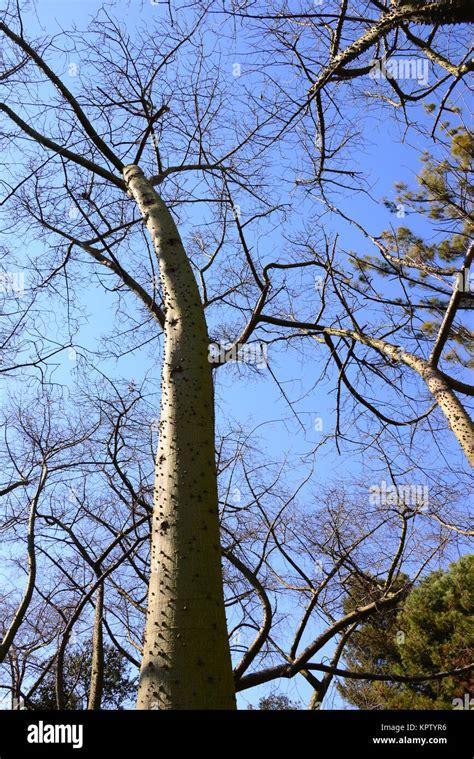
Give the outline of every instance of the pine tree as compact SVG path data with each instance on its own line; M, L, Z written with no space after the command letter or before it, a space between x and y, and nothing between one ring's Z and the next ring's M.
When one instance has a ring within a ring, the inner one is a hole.
M385 201L385 205L399 216L425 217L436 226L437 237L428 241L404 224L394 230L386 231L382 237L393 260L400 258L400 272L411 274L406 283L408 290L426 281L432 282L432 275L437 274L440 280L447 276L447 282L454 286L459 279L468 246L473 239L474 221L472 197L474 186L474 135L461 123L456 127L445 121L441 126L449 144L450 153L440 158L427 151L421 155L422 167L416 178L419 187L412 189L402 182L395 184L397 192L396 202ZM443 360L473 368L474 333L459 320L450 325L449 349L443 353ZM429 307L427 311L430 316L421 323L419 331L420 340L433 337L438 333L448 301L431 293L421 298L420 302ZM474 287L468 272L460 283L461 297L456 310L461 311L474 307ZM454 107L453 111L459 114L459 110ZM386 266L387 273L391 267Z
M357 671L413 676L450 670L471 664L474 647L474 555L468 555L451 564L447 571L439 570L431 573L408 594L400 609L380 613L361 626L349 641L345 658L346 668ZM411 683L401 683L355 680L346 680L338 684L338 689L348 702L362 709L452 709L454 699L474 695L474 673L471 671L461 676ZM354 604L354 598L346 599L346 605Z

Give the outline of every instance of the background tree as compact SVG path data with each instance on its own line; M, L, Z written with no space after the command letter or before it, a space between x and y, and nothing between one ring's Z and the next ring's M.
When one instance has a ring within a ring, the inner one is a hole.
M104 666L103 689L101 708L106 709L118 709L129 708L133 702L136 694L136 678L131 678L126 660L111 644L104 646ZM64 688L66 695L66 701L63 708L70 710L83 710L87 708L91 683L92 655L92 649L90 645L84 644L69 651L64 664ZM30 699L27 707L42 710L53 710L57 709L56 692L56 671L54 665L36 691L34 698Z
M338 382L354 400L387 425L403 427L408 421L394 416L380 405L379 397L374 404L368 400L365 388L371 377L382 377L388 392L393 388L408 400L408 384L416 388L418 377L435 403L425 414L411 419L413 429L425 419L431 425L430 415L435 407L442 412L471 465L474 461L474 428L471 416L471 400L474 389L462 367L469 366L469 354L472 349L470 271L474 250L472 241L472 141L461 120L459 127L446 127L447 143L440 146L441 157L435 158L427 152L422 158L424 166L418 177L421 188L418 192L403 187L397 203L386 204L401 217L412 215L414 224L426 216L431 222L424 234L416 234L404 224L393 230L371 233L354 218L328 201L328 207L361 232L377 253L360 256L351 249L338 251L338 236L322 245L312 229L294 241L321 272L318 287L324 307L316 320L261 314L260 321L276 327L303 331L326 346L340 373ZM437 320L428 321L425 316L434 312ZM451 264L443 265L448 256ZM348 276L348 270L357 274Z
M474 642L473 633L474 602L473 591L474 556L463 556L445 571L439 570L431 573L413 588L400 602L398 607L387 612L377 613L350 636L344 655L345 664L353 671L390 672L401 675L419 674L436 670L442 671L471 662ZM456 698L463 700L467 693L469 698L474 688L472 672L464 675L421 683L369 683L347 680L338 683L338 688L345 700L361 709L451 709ZM346 600L348 607L353 603L353 597Z
M408 223L383 234L383 238L390 263L394 263L407 274L418 272L422 282L451 284L452 292L449 301L435 294L427 294L424 300L428 313L435 317L420 324L420 339L436 338L431 354L437 364L442 358L447 368L454 364L472 368L472 355L474 340L469 318L474 304L474 284L471 273L471 266L474 255L471 244L474 230L473 197L474 165L474 138L460 117L458 125L453 127L448 121L440 125L447 148L442 158L426 150L421 156L422 168L416 178L418 186L416 190L410 189L406 183L398 183L396 202L387 202L388 207L400 216L401 209ZM427 217L431 222L430 227L436 224L437 238L428 240L408 227L410 218L416 223L420 217ZM407 280L407 286L412 289L417 283ZM460 109L451 109L460 116ZM390 267L387 263L386 272L390 274Z
M259 710L299 710L301 707L300 703L292 701L285 695L275 693L269 696L260 698L256 708ZM252 710L254 707L250 705L248 708Z

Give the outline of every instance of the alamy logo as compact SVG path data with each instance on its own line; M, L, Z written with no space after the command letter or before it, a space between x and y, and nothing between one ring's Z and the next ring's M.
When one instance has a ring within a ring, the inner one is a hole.
M24 272L0 272L0 292L10 294L14 294L23 295L25 288L25 277Z
M27 742L31 744L72 744L73 749L81 749L83 746L83 726L79 725L45 724L42 720L36 724L32 724L28 726Z
M461 272L457 272L454 276L454 285L457 290L468 293L474 293L474 273L472 273L466 269Z
M469 693L465 693L463 698L455 698L452 700L453 710L474 710L474 696L472 699Z
M428 85L428 60L424 58L392 58L388 59L385 58L371 60L370 67L369 76L374 79L416 80L419 85Z
M369 501L370 505L403 505L415 508L421 507L425 510L429 503L429 493L428 486L416 485L406 485L394 486L383 481L378 485L372 485L369 489Z
M238 362L256 365L259 369L267 366L267 345L264 343L257 342L253 343L242 344L220 343L209 343L208 356L209 363L218 364L228 362Z

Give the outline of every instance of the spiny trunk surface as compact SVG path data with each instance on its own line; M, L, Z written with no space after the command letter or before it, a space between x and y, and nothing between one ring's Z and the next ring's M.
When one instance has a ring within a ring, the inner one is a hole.
M104 677L104 658L103 635L103 616L104 594L104 584L103 582L97 587L92 643L91 678L88 701L88 710L100 710L102 698Z
M474 424L469 414L452 389L437 368L433 367L427 362L415 357L411 354L404 353L404 362L416 370L425 382L446 418L451 429L461 446L471 466L474 467Z
M148 598L148 605L137 709L235 709L235 695L224 607L215 458L213 383L211 365L208 360L208 334L198 288L173 218L158 194L137 166L131 165L124 168L124 177L128 191L138 204L158 258L165 313L165 345L162 379L159 438L156 460L154 508L151 544L151 569Z

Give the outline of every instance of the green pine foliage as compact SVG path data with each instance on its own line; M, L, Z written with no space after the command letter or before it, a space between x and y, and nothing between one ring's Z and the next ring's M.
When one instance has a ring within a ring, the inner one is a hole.
M448 570L432 572L408 593L400 608L379 614L360 627L350 640L346 649L345 666L351 670L411 676L447 671L470 664L474 657L474 555L468 555L451 564ZM474 671L459 676L414 683L395 683L346 680L339 682L338 688L345 700L361 709L452 709L454 699L472 698L474 694Z
M433 267L437 273L439 283L451 290L456 279L452 271L461 269L468 246L474 235L474 136L461 121L457 127L445 122L440 127L446 138L444 157L425 151L421 156L421 168L416 178L417 186L413 188L402 182L395 183L396 200L384 200L385 206L392 212L403 219L403 223L383 233L380 238L390 255L400 259L399 274L404 278L406 293L416 291L415 300L429 308L420 313L420 324L417 334L418 339L430 339L437 334L449 299L434 298L428 289L423 291L423 284L433 283ZM459 308L459 316L451 328L449 348L445 355L445 360L473 369L474 332L461 323L462 310L474 307L474 293L469 282ZM427 239L413 230L408 222L418 222L422 217L429 222L431 229ZM380 258L377 266L366 260L365 277L370 266L380 276L386 276L390 271ZM460 110L454 107L449 110L460 117Z

